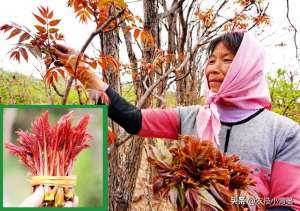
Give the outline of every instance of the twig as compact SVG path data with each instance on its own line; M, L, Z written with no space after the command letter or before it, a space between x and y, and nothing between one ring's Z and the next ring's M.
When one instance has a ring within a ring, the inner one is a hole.
M159 16L158 19L162 19L167 17L172 14L176 12L176 10L180 8L185 0L181 0L179 1L175 4L168 10L158 15Z
M151 95L155 97L162 102L163 105L166 105L166 103L165 99L162 98L162 96L158 96L158 95L152 92ZM146 75L144 82L143 80L143 85L146 91L148 88L148 87L146 83L147 79L148 79L148 75Z
M54 83L51 83L51 85L54 90L57 94L58 95L61 97L65 96L64 95L60 93L58 89Z
M229 0L224 0L217 10L216 11L212 19L212 20L211 24L213 24L217 16L221 9L225 6L228 1ZM201 34L205 35L205 34L210 27L211 26L210 24L210 26L205 28L204 32Z
M81 106L83 103L81 95L81 92L78 86L77 81L76 79L75 82L75 86L77 91L78 97L78 99Z
M295 48L296 59L299 61L298 55L298 51L297 38L297 30L296 28L291 21L289 15L289 0L286 0L287 8L286 16L289 23L293 29L294 31L294 38L293 36Z

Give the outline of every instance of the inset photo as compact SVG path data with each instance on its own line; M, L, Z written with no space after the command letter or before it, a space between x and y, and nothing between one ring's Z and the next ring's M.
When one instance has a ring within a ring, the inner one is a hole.
M107 125L105 117L107 112L105 106L54 106L1 106L3 147L3 207L54 207L58 208L69 207L81 207L94 208L106 210L107 203L104 194L106 191L107 165L105 157Z

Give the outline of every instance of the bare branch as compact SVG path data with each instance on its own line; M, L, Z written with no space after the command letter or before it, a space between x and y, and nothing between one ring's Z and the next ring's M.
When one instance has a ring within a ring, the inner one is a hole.
M217 10L216 11L213 18L212 19L212 24L214 22L217 16L221 9L225 6L228 1L229 0L224 0ZM205 35L205 34L210 27L206 27L203 33L201 34Z
M166 104L166 100L165 99L164 100L162 96L158 96L158 95L152 92L151 95L155 97L162 102L163 106L164 105ZM145 90L149 89L149 88L146 83L146 82L148 79L149 78L148 75L144 78L146 79L143 81L143 85L145 89Z
M65 96L64 95L60 93L58 89L54 83L51 83L52 87L57 94L58 95L61 97Z
M289 15L289 0L286 0L287 8L286 16L289 23L293 29L294 31L294 35L293 40L294 38L295 51L295 55L298 61L299 61L298 52L297 37L297 30L296 28L291 21Z
M168 10L160 14L159 15L158 19L162 19L167 17L172 14L174 14L177 10L178 9L183 6L182 5L182 3L186 0L180 0L175 4Z

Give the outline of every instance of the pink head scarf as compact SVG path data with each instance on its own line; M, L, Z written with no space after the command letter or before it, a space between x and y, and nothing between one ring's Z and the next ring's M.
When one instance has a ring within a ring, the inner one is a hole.
M214 93L209 90L207 79L205 74L205 91L206 105L200 108L197 117L197 134L200 140L214 140L219 145L218 135L221 128L220 117L217 108L217 104L223 101L230 103L233 106L239 109L258 109L264 107L268 109L271 109L270 97L268 87L263 73L265 54L262 48L252 35L248 32L246 32L239 48L231 64L223 82L218 92Z

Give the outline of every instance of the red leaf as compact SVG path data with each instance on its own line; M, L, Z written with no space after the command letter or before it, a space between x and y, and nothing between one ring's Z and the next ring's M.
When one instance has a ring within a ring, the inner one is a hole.
M20 43L24 41L29 39L30 38L30 34L29 34L26 32L25 32L20 36L19 43Z
M57 70L64 79L65 79L65 74L64 70L60 69L57 69Z
M20 63L20 54L21 53L17 52L16 53L15 59Z
M42 26L38 25L34 25L37 30L41 33L45 33L46 31L46 29Z
M79 5L83 2L80 0L75 0L74 3L74 9L77 10L79 9Z
M17 28L13 30L7 39L7 40L17 35L21 32L21 31L22 30Z
M51 33L55 33L59 30L56 28L50 28L49 31Z
M39 11L41 15L45 18L47 18L47 14L48 14L47 10L45 8L41 6L42 7L38 8Z
M97 66L97 61L95 59L93 62L89 63L92 68L95 69Z
M108 128L108 144L109 146L113 143L115 142L117 137L115 132L110 129L112 128Z
M136 29L134 31L134 38L137 39L141 31L142 30Z
M48 19L51 19L53 16L53 11L51 11L48 15Z
M105 60L101 58L98 60L98 62L104 72L105 71L107 70L107 64Z
M153 45L154 43L154 39L152 35L148 32L144 30L141 32L141 42L147 44Z
M33 13L32 13L34 16L41 24L45 25L47 23L46 20L45 20L41 17Z
M2 31L6 32L13 28L13 26L6 24L5 24L0 27L0 31L4 30Z
M56 39L59 40L63 40L64 39L64 35L59 33L56 33L55 36Z
M50 27L51 26L55 26L62 20L58 19L56 19L49 22Z
M52 75L51 72L52 74L51 69L50 69L48 70L47 71L44 78L45 78L46 81L50 81L49 80Z
M89 133L86 128L89 118L84 115L79 123L80 127L72 127L72 111L61 117L56 124L52 126L49 123L48 112L45 112L32 123L31 132L17 131L18 138L16 145L10 144L5 145L9 152L18 157L22 163L28 167L32 175L44 175L46 174L50 176L65 175L70 175L73 166L73 162L75 158L81 150L89 146L87 142L93 138ZM49 83L53 83L53 79L51 76Z
M27 51L23 48L21 48L23 47L19 48L19 50L24 59L28 62L28 55Z
M196 210L197 206L198 208L199 201L200 197L199 199L199 194L196 189L189 188L191 189L186 190L185 195L187 202L191 208L192 210Z
M57 83L58 79L58 73L55 71L53 71L53 75Z
M13 59L19 62L20 64L20 53L17 51L15 51L11 53L10 58L11 59Z
M156 193L161 189L164 183L163 182L163 178L159 177L155 177L153 180L153 184L152 189L153 187L153 192Z

